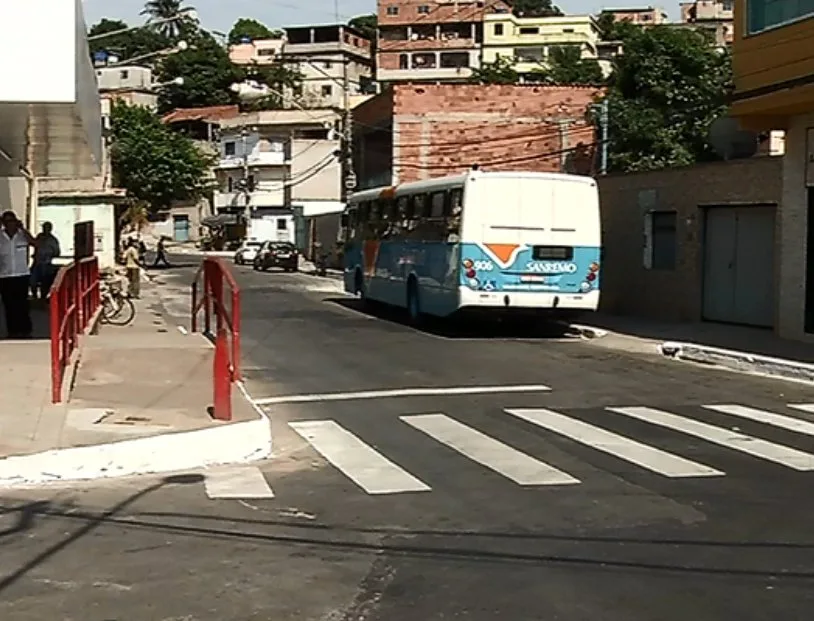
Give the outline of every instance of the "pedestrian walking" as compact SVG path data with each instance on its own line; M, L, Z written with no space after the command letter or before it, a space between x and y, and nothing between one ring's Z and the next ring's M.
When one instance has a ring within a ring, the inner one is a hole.
M33 298L47 299L56 276L57 267L53 265L53 260L61 255L61 249L58 239L53 233L53 225L49 222L43 222L41 231L35 239L35 251L34 260L31 271L31 286Z
M159 263L163 263L167 268L171 267L166 254L164 237L163 236L158 239L156 250L156 257L152 265L153 268L158 268Z
M141 269L142 263L140 260L139 243L136 239L131 239L124 253L123 260L125 264L129 286L129 296L133 298L140 298L140 289Z
M13 211L5 211L0 218L3 229L0 233L0 299L3 305L8 335L11 338L31 338L32 326L28 296L30 283L29 250L31 246L36 246L36 241L24 227Z

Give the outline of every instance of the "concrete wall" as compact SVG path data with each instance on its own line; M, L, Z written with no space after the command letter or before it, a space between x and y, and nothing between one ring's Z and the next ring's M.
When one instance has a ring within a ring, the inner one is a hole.
M324 200L335 201L341 199L341 164L339 160L334 154L340 147L340 142L335 140L318 140L296 139L292 141L291 185L292 200Z
M73 232L75 223L89 220L94 222L95 252L101 267L114 267L116 254L115 239L115 232L116 226L114 205L107 203L92 203L82 204L66 199L65 202L53 202L49 204L39 206L39 222L50 221L53 225L54 235L59 239L62 252L62 261L67 261L73 256L74 248Z
M782 337L805 340L814 342L814 336L804 334L804 316L806 289L807 228L814 225L807 218L807 185L814 186L814 164L809 164L809 152L814 150L814 144L807 140L808 128L814 127L814 114L791 118L786 134L784 163L782 178L782 198L784 209L780 211L778 240L781 251L781 263L779 283L778 331Z
M27 182L25 178L21 177L0 177L0 211L10 210L14 211L23 222L27 222Z
M699 206L708 205L779 204L779 214L787 213L787 198L782 191L783 157L765 157L737 161L712 163L676 169L637 174L613 175L599 178L604 250L601 310L609 313L634 315L669 321L697 321L701 319L703 254L703 214ZM675 271L651 270L644 266L646 214L652 211L677 211L677 259ZM776 249L789 246L780 236L775 237L781 242L776 244L775 272L780 273L781 253ZM805 243L796 238L791 244L796 253ZM785 296L792 283L788 281ZM775 222L783 222L784 215Z

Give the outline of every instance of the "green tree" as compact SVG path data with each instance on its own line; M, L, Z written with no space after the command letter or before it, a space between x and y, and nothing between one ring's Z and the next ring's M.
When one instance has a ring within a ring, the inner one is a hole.
M709 126L715 118L725 113L732 86L731 58L729 52L715 49L706 33L657 25L652 28L638 29L624 40L624 54L616 59L607 97L609 108L609 169L620 171L652 170L717 159L707 140Z
M136 57L152 53L170 47L171 43L167 38L152 29L144 28L137 28L128 32L92 40L89 43L91 56L97 52L106 52L115 53L122 60ZM88 33L90 37L101 35L127 29L129 24L118 20L110 20L105 18L91 27Z
M375 45L377 39L378 23L377 14L366 14L354 17L348 21L348 25L358 31Z
M190 49L166 56L158 67L157 78L160 83L167 83L179 77L184 77L183 86L169 85L163 88L159 96L159 109L163 112L176 108L199 107L229 104L236 100L230 89L231 84L243 80L245 75L243 71L231 63L227 51L212 37L205 33L199 33L190 39Z
M493 63L482 63L480 67L473 70L470 81L474 83L485 84L516 84L519 80L519 75L514 67L514 63L511 59L504 57L498 57Z
M616 21L613 14L609 12L601 12L597 18L597 23L602 39L606 41L623 41L630 36L641 30L641 27L627 20Z
M579 46L573 45L553 46L549 52L549 58L546 67L534 72L542 81L558 85L598 85L605 82L602 70L597 60L583 58Z
M513 13L518 16L533 17L559 16L563 15L562 11L549 0L508 0L512 7Z
M173 21L162 21L167 20L179 14L183 9L183 0L148 0L140 14L148 16L148 23L161 21L163 22L156 25L156 31L165 36L173 40L178 38L184 31L184 22L189 19L182 17Z
M114 104L111 113L112 146L111 151L114 178L117 186L126 189L129 197L152 212L169 207L176 201L194 201L205 195L210 189L206 174L213 162L188 138L172 131L162 123L158 117L146 108L119 102Z
M247 38L252 40L265 39L277 39L282 38L284 32L277 30L272 30L260 22L250 18L240 18L234 24L228 34L228 44L233 45L240 43L243 38Z

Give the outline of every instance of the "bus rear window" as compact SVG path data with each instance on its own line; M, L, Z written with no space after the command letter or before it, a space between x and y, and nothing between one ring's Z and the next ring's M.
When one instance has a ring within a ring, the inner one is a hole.
M573 247L557 246L534 246L532 251L533 259L536 260L550 260L569 261L573 259Z

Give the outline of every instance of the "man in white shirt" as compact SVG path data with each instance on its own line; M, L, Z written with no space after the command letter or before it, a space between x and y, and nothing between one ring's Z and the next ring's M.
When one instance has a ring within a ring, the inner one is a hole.
M5 211L0 218L3 228L0 232L0 298L4 308L8 333L10 338L30 338L32 331L28 296L30 280L29 259L29 247L35 244L35 240L23 226L13 211Z

